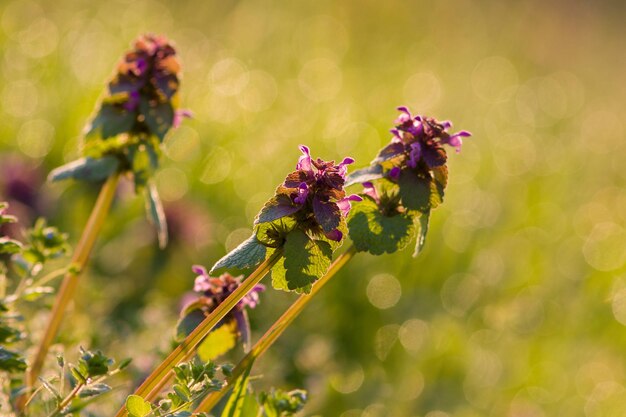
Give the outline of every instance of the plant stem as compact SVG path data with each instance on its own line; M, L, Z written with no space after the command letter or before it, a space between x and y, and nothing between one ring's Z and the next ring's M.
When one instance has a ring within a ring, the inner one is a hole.
M282 255L282 249L278 249L249 275L238 288L234 291L190 333L180 345L171 353L165 359L136 390L134 394L140 396L147 401L153 401L162 389L166 385L173 375L172 369L179 363L190 359L195 353L198 346L209 333L236 305L270 270ZM123 406L117 413L116 417L128 416L127 407Z
M67 307L72 300L75 292L80 274L85 267L92 249L107 216L113 199L119 178L119 174L117 173L108 178L102 188L74 253L68 270L60 286L44 336L40 343L37 353L27 374L27 392L33 387L41 371L49 348L57 334Z
M52 412L49 417L55 417L59 415L61 415L60 414L64 408L68 406L74 398L85 385L84 383L78 383L74 388L64 399L60 402L55 411Z
M194 413L207 412L211 410L224 396L229 391L233 384L242 373L274 343L303 310L308 303L335 274L357 253L356 248L352 245L348 250L337 258L330 267L326 274L317 282L313 285L311 293L301 295L265 333L254 346L250 351L237 365L233 370L231 375L220 391L212 392L202 401L194 411Z

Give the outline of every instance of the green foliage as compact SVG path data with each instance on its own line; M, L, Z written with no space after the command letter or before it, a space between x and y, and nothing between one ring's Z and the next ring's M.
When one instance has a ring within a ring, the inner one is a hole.
M201 361L206 362L215 360L233 349L236 345L239 338L239 333L237 323L234 319L229 319L222 324L211 331L205 338L198 347L197 354Z
M25 260L31 263L41 263L58 258L66 254L69 250L68 237L66 233L61 232L55 227L48 226L47 221L41 217L36 222L33 228L28 230L26 244L22 256Z
M193 361L188 363L182 363L174 368L175 380L171 391L166 394L165 398L161 399L157 404L152 404L141 397L136 395L131 395L127 397L125 405L130 417L143 417L148 416L161 417L168 416L187 417L192 415L190 410L193 404L198 400L202 398L212 391L217 391L223 386L223 382L216 378L216 374L219 368L211 362L203 363Z
M324 275L330 266L332 254L332 250L331 246L327 241L310 238L307 234L296 228L286 236L284 247L284 255L282 259L278 261L271 272L273 286L278 289L289 290L300 292L309 292L313 283Z
M230 396L228 401L220 417L247 417L256 415L249 412L246 406L247 398L249 401L249 396L248 389L250 373L253 363L253 360L237 379L234 383L233 391Z
M136 114L123 108L118 102L120 100L110 99L104 99L95 117L91 122L88 127L86 135L86 140L107 139L130 131L136 123Z
M384 253L392 253L405 248L415 235L415 230L413 216L407 213L403 213L393 212L391 216L383 214L375 201L370 196L363 196L363 201L354 205L348 217L349 235L355 246L358 251L367 251L375 255L380 255Z
M173 125L174 115L174 110L170 102L159 102L151 100L143 99L140 102L139 108L145 119L145 123L150 131L162 141L167 133Z
M269 393L263 392L259 394L259 402L263 408L264 417L286 417L291 416L302 410L307 400L307 392L303 390L294 390L287 392L272 389Z
M106 374L109 372L109 368L114 364L114 360L108 357L99 351L93 352L85 350L81 348L81 356L79 360L78 370L85 379L87 379Z
M266 246L259 241L256 235L253 235L243 242L234 249L219 260L211 269L209 273L212 275L218 275L227 272L233 275L245 274L251 271L263 261L266 257L267 250ZM272 224L263 224L271 226Z
M429 224L430 215L430 211L426 211L419 216L416 221L419 225L419 230L416 243L415 249L413 255L415 257L420 253L423 248L428 230Z
M14 254L20 252L22 248L22 244L15 240L4 237L0 237L0 254Z
M142 397L135 395L130 395L126 401L126 408L128 412L130 417L144 417L150 414L152 409L151 404L143 399Z
M418 174L412 171L403 171L400 176L399 181L399 191L402 203L407 209L425 212L437 207L443 200L443 188L439 182L428 173L426 175Z
M24 358L21 354L17 352L11 351L0 345L0 370L11 373L18 372L22 372L26 370L27 366L26 362Z
M112 155L108 155L97 159L87 157L79 159L57 168L51 171L49 175L49 179L54 182L69 179L79 180L92 182L103 181L117 171L120 166L120 162L118 158Z
M159 245L162 249L166 247L168 242L168 229L164 211L157 189L153 182L149 182L145 191L146 211L148 218L157 230L157 233Z
M383 167L378 164L374 164L364 168L354 171L347 176L345 186L347 187L354 184L366 182L375 180L383 178Z

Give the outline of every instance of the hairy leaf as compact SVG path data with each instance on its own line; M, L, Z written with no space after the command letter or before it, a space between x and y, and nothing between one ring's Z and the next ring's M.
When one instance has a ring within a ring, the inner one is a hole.
M349 235L355 246L358 251L367 251L375 255L380 255L384 253L392 253L402 249L407 246L415 234L415 229L413 220L411 215L404 213L397 213L392 216L386 216L381 213L375 201L366 195L361 203L355 204L351 211L348 219Z
M361 183L374 180L379 179L383 177L383 168L379 164L375 164L368 167L354 171L347 176L345 181L344 188L354 184Z
M254 232L258 241L264 245L271 248L276 248L282 246L288 233L296 226L295 220L291 217L282 217L282 218L269 222L256 224L254 228Z
M296 212L302 208L302 206L296 205L292 202L291 198L287 195L279 194L271 198L263 207L255 220L255 224L270 222L292 214Z
M170 102L165 102L150 101L144 98L143 97L140 102L140 112L144 115L146 124L150 130L151 133L158 137L161 142L169 130L172 126L174 118L174 110Z
M405 152L405 145L401 142L392 142L386 146L379 151L379 153L373 162L378 163L386 161L392 159L401 155Z
M52 182L68 179L91 181L99 181L104 180L110 176L118 170L120 163L116 157L112 156L105 156L96 159L88 157L82 158L52 170L48 177Z
M332 249L329 243L325 241L310 239L302 230L296 229L287 234L284 249L284 255L282 259L278 261L272 270L272 283L275 288L285 290L294 290L298 292L310 292L311 286L315 281L324 275L330 266L332 254Z
M129 132L132 128L136 120L136 113L125 109L121 106L110 103L103 103L96 116L88 127L86 135L87 140L99 137L105 139L124 133Z
M410 210L417 210L421 212L426 212L438 206L443 200L443 187L428 174L425 176L418 175L414 172L405 170L401 174L399 179L400 195L403 205Z
M234 275L245 273L259 265L266 258L266 246L261 243L257 238L255 234L253 235L219 260L211 269L209 274L213 275L217 275L228 272Z
M324 202L315 197L313 200L313 210L315 218L320 226L321 226L324 232L330 232L338 227L342 217L338 205L332 202Z

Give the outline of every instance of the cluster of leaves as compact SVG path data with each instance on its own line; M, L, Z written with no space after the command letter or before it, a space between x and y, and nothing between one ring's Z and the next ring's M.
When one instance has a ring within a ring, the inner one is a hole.
M104 381L126 368L131 363L130 359L123 360L118 366L114 367L115 361L99 351L93 352L81 348L77 365L66 363L62 357L57 357L57 363L60 369L60 376L47 379L40 378L42 385L35 394L44 389L51 395L51 399L38 406L42 409L53 409L49 417L59 417L69 415L75 415L102 395L107 393L113 389ZM69 380L69 387L65 387L65 379Z
M295 171L287 175L284 182L276 189L275 194L264 206L256 217L253 235L234 250L216 263L210 273L214 274L224 272L245 273L273 254L277 250L282 250L282 257L271 270L273 287L279 289L300 292L309 292L313 283L326 273L330 265L333 252L342 244L347 228L345 218L350 208L350 201L361 200L356 196L347 197L344 188L347 165L354 161L350 158L346 158L340 163L311 158L308 147L301 146L302 155L299 160Z
M158 229L160 246L165 246L167 239L167 230L161 202L155 187L150 178L158 167L161 154L160 146L167 132L173 127L177 127L183 117L189 116L189 112L178 109L178 93L180 82L180 66L174 46L163 36L143 35L136 40L132 49L121 60L93 119L86 129L82 158L53 170L50 175L51 180L56 181L70 178L86 181L101 181L119 172L129 172L133 174L136 191L144 191L147 215Z
M292 416L303 408L307 400L307 395L306 391L298 389L287 392L280 390L272 389L268 392L262 392L255 396L250 386L250 371L253 363L250 363L246 370L238 377L234 383L233 391L220 417L287 417Z
M20 352L24 352L24 345L17 350L10 350L8 346L28 343L28 336L22 324L24 317L15 306L20 302L32 302L44 295L53 293L53 288L46 285L48 280L60 274L54 273L40 277L44 264L48 261L64 255L68 251L67 236L56 228L48 226L44 219L39 219L31 230L27 230L25 242L21 242L6 236L0 236L0 345L0 372L8 373L11 387L18 386L23 379L23 374L26 369L26 360ZM7 214L8 205L0 202L0 225L18 221L15 217Z
M169 416L174 417L188 417L192 416L191 408L196 401L202 398L212 391L216 391L223 387L223 382L215 376L219 370L225 375L229 374L231 368L227 365L217 366L211 362L203 363L194 361L189 363L182 363L174 368L175 376L175 381L171 392L167 393L166 397L160 400L157 404L153 404L136 395L130 395L126 401L126 409L130 417L146 417L150 416L159 417Z
M465 131L450 135L446 130L451 127L451 122L439 122L432 118L412 115L406 107L400 107L401 115L396 120L396 126L391 131L393 135L392 141L380 151L369 167L355 171L347 179L348 184L362 183L365 188L363 195L364 200L353 209L348 220L350 236L358 251L367 251L373 254L392 253L407 246L418 234L414 255L418 254L423 246L428 227L430 211L442 203L448 179L447 155L443 145L454 146L459 152L463 138L471 135Z

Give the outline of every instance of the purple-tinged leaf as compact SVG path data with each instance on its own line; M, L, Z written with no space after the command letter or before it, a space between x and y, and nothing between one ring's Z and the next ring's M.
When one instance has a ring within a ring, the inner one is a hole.
M405 152L405 145L401 142L392 142L382 149L372 163L380 163L392 159L401 155Z
M323 202L316 196L313 200L313 209L314 215L318 223L326 233L330 232L338 227L341 219L341 212L337 204L330 202Z
M364 182L371 181L383 178L383 170L382 166L376 164L353 172L347 175L345 185L345 187L355 184Z

